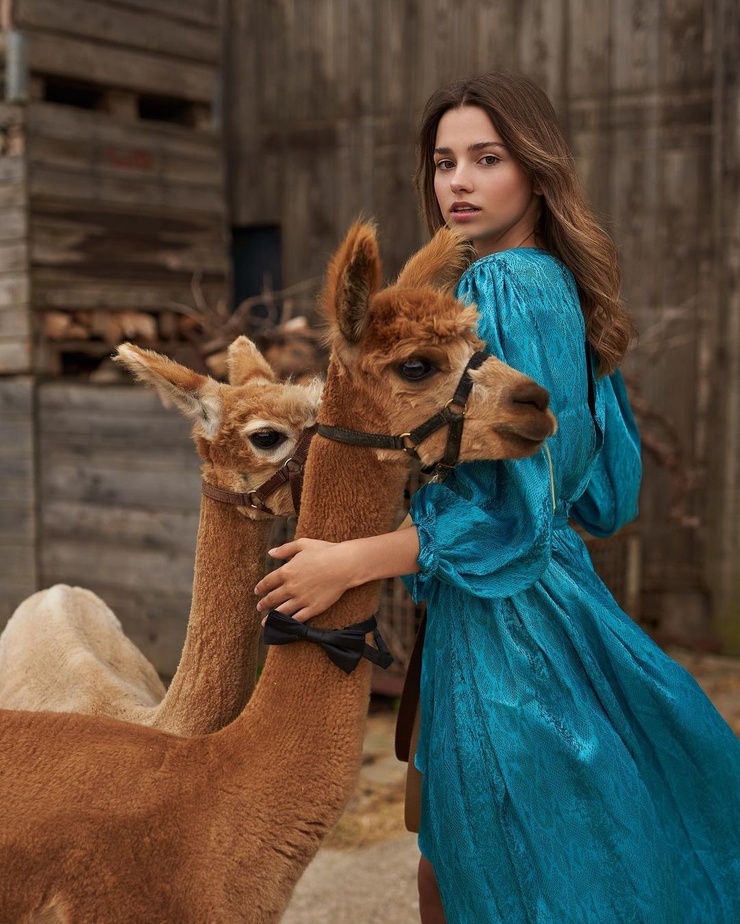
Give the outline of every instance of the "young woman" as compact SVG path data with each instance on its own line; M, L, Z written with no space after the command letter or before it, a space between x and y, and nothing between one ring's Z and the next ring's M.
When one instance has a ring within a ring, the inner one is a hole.
M277 608L303 621L324 610L347 588L372 579L405 574L414 599L428 601L421 685L421 729L415 763L423 773L419 884L422 922L523 924L729 924L740 921L740 743L689 675L662 652L619 607L595 574L585 547L567 521L575 519L596 535L608 535L635 515L641 473L638 438L617 368L632 337L632 324L620 300L616 247L592 218L549 100L533 82L517 74L494 73L448 86L432 95L423 114L416 184L430 232L445 223L469 237L478 258L462 276L456 294L480 311L479 332L491 352L546 386L560 427L546 452L528 460L463 463L441 484L427 484L413 497L410 527L389 535L333 545L303 539L272 552L289 561L257 586L261 609Z

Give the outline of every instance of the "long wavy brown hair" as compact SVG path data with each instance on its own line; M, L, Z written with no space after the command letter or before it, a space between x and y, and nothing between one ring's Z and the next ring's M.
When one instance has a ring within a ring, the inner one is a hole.
M434 151L439 121L448 110L466 106L476 106L485 111L511 154L542 192L540 217L535 232L539 246L559 259L569 268L575 279L585 320L588 340L597 356L599 376L611 374L621 362L635 333L632 318L620 299L621 276L616 247L609 235L599 226L588 205L576 171L574 160L560 129L554 108L544 91L526 76L508 72L492 72L478 77L457 81L438 90L430 97L423 112L418 138L416 170L414 180L423 215L431 235L444 223L434 191Z

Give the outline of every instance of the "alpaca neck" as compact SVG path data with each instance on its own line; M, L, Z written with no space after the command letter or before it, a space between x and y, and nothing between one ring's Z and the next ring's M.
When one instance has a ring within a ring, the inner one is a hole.
M272 525L272 519L251 519L240 514L234 507L202 497L191 608L184 648L177 671L152 723L155 727L185 735L210 733L223 727L240 714L254 687L261 628L253 589L264 572Z
M284 900L315 853L324 835L337 821L352 794L358 777L370 684L370 665L363 660L352 674L344 674L316 645L301 642L270 649L258 686L242 715L218 736L220 747L214 753L218 769L234 782L231 803L223 809L231 817L240 817L240 842L280 845L289 837L291 851L268 851L252 858L255 863L270 863L268 877ZM309 456L297 534L337 541L388 532L398 509L408 469L405 461L380 463L371 450L337 445L317 436ZM311 624L326 627L341 627L362 621L377 610L379 582L352 589ZM243 808L256 800L259 807L258 820Z

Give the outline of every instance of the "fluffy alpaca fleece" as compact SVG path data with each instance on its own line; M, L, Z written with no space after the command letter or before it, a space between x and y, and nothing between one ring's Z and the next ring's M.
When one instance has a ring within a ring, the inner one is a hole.
M63 714L0 713L0 803L5 807L0 835L0 920L26 921L55 901L70 921L142 922L277 922L300 875L343 810L356 784L369 691L368 663L346 676L314 645L299 643L271 650L260 681L247 707L233 723L211 736L182 737L102 718ZM364 411L388 433L429 418L453 393L466 359L480 345L471 330L471 317L449 298L449 282L439 288L439 271L462 255L462 246L447 230L413 259L414 282L421 292L409 293L402 272L395 286L379 292L380 262L373 227L354 225L331 267L326 308L332 328L332 355L319 420L330 424L355 426ZM338 541L389 530L408 471L404 459L395 454L337 444L316 436L309 456L298 534ZM541 388L493 358L476 371L463 438L466 458L472 442L486 442L488 457L513 457L536 452L555 426ZM410 386L384 351L368 363L367 343L376 335L376 309L389 302L416 318L404 357L428 356L439 371ZM363 620L374 610L378 587L373 584L350 590L314 624L337 628ZM438 319L453 313L459 319L439 333ZM397 394L413 392L413 409L402 406ZM432 462L440 446L423 446L423 457ZM361 356L368 371L357 372Z
M227 506L203 496L196 552L192 603L184 652L167 694L153 666L124 633L118 619L98 596L83 588L58 585L31 596L19 606L0 638L0 708L63 711L105 715L185 734L205 734L219 729L239 715L253 689L259 648L260 619L252 590L262 575L274 517L253 507ZM124 343L116 357L144 382L157 388L194 420L193 435L201 457L204 481L244 492L264 483L291 455L302 432L314 424L320 400L320 382L302 386L280 383L252 342L241 336L228 349L229 384L219 384L155 353ZM271 511L282 516L294 513L290 490L287 484L270 497Z

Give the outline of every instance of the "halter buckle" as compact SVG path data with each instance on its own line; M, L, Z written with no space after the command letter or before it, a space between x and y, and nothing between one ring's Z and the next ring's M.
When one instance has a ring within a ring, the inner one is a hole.
M246 493L246 498L250 507L264 512L271 512L267 506L264 499L261 498L258 493L259 489L254 490Z
M461 409L459 413L457 413L451 410L454 405L460 406L457 402L454 396L446 402L444 406L444 410L448 410L452 414L459 417L464 417L467 410L467 401L464 402Z
M399 434L397 438L401 445L403 451L414 458L418 459L417 444L413 442L413 438L411 432L404 432L406 433Z

